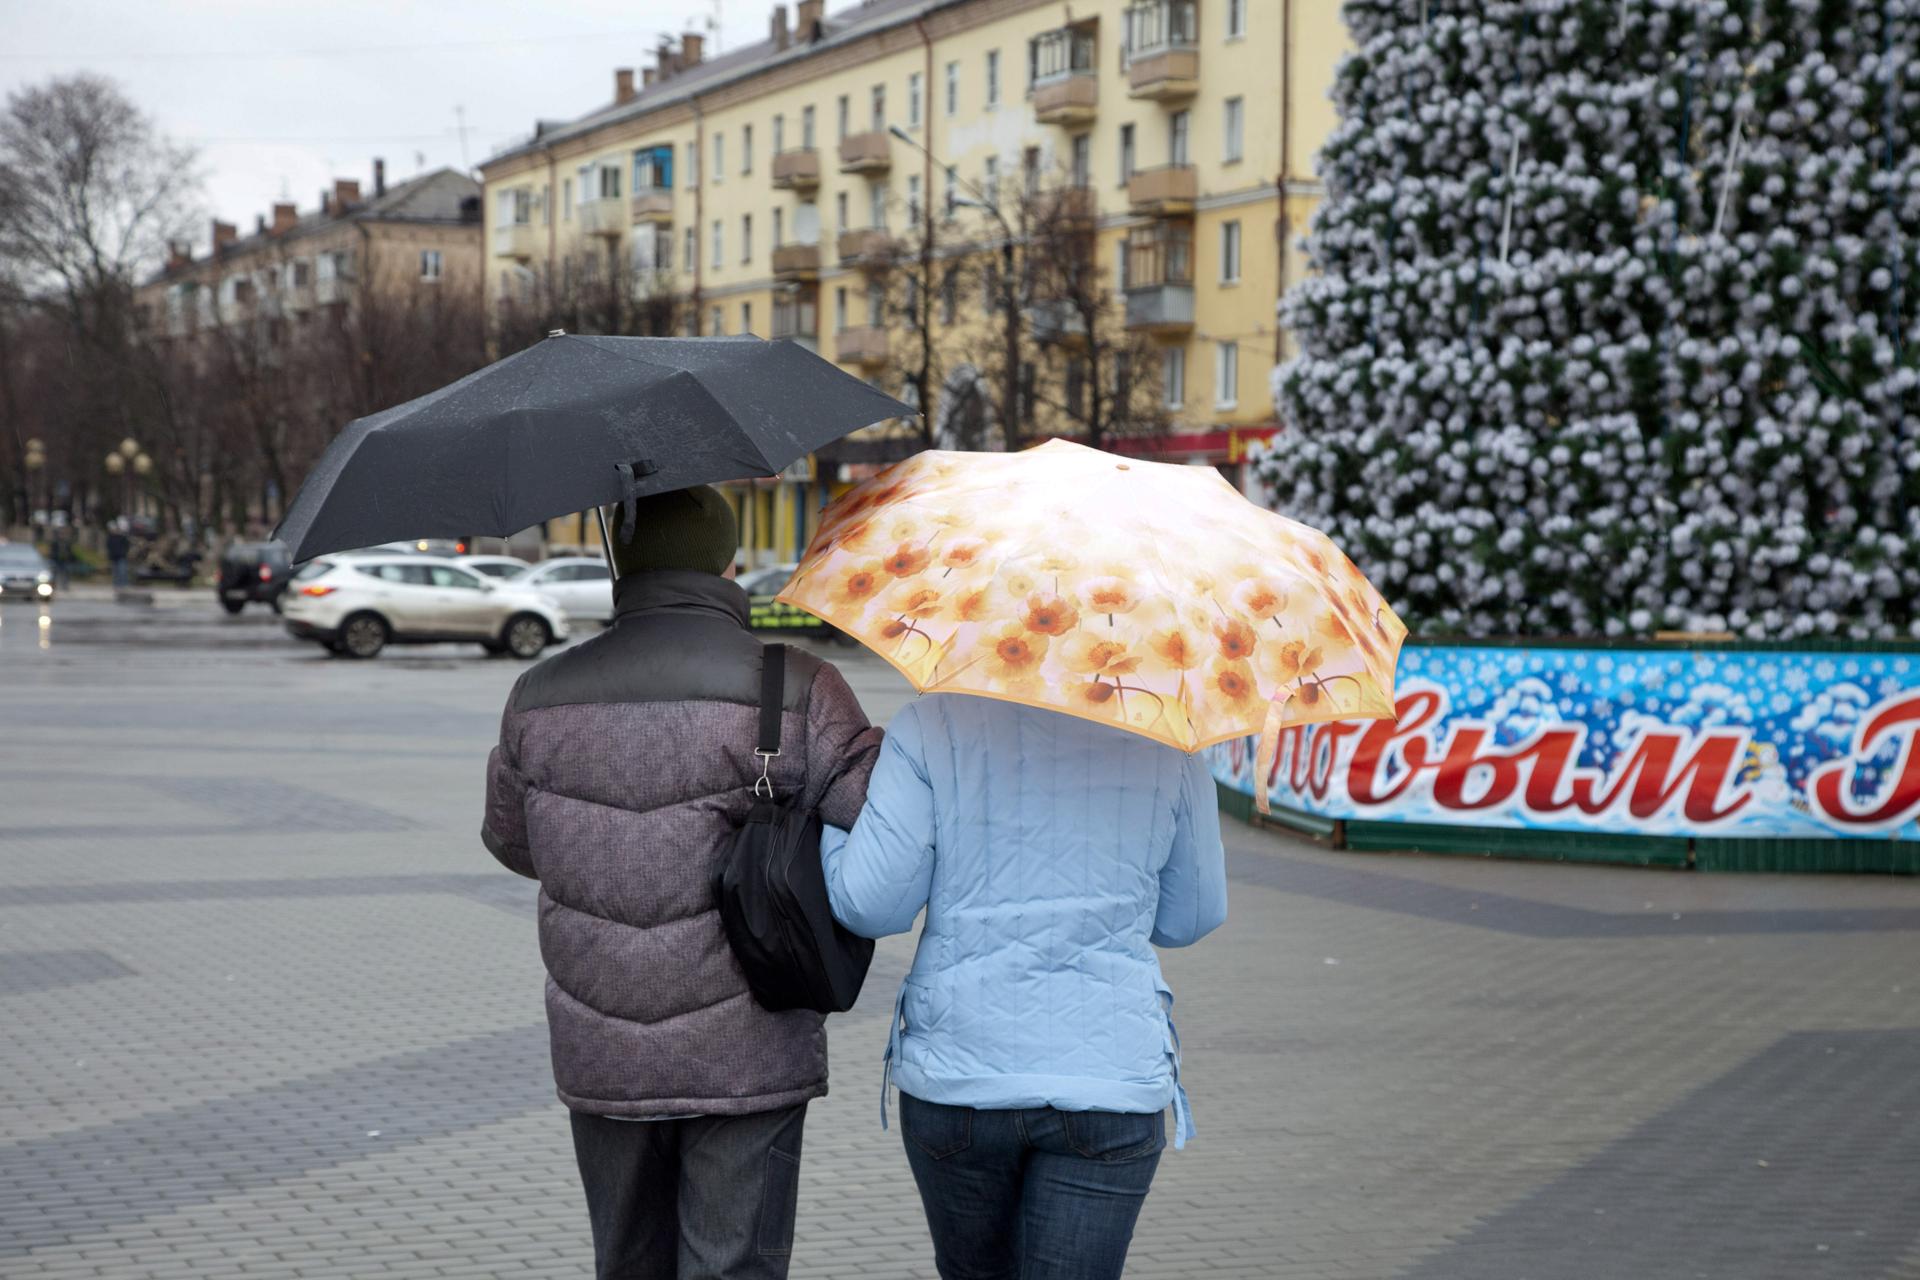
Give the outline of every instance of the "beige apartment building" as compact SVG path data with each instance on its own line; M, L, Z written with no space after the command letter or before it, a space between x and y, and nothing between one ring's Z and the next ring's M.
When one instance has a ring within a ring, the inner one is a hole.
M772 6L767 39L711 57L697 34L661 46L641 73L615 69L611 103L574 121L551 123L483 163L487 298L503 312L582 286L624 291L638 306L668 298L675 332L793 337L896 395L903 391L899 338L884 274L905 237L937 222L942 254L960 241L985 254L1010 236L999 193L1048 174L1060 203L1086 222L1090 254L1111 281L1115 322L1148 352L1167 429L1109 445L1236 470L1247 445L1277 429L1268 373L1283 351L1275 301L1305 267L1296 243L1320 194L1311 159L1335 121L1327 89L1348 37L1331 0L876 0L826 13L820 0ZM825 496L915 446L897 426L880 428L778 481L738 487L751 558L763 562L797 556ZM966 398L984 318L982 294L940 308L941 378L928 410L938 444L955 443L954 406ZM1027 332L1071 344L1070 328L1034 298ZM1024 435L1073 434L1070 424L1038 417Z

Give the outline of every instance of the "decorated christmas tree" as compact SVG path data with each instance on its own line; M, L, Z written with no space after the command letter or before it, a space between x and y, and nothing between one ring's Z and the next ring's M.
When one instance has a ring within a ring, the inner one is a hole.
M1340 122L1320 158L1328 192L1308 240L1315 271L1281 306L1301 353L1274 372L1283 429L1261 468L1283 511L1330 531L1419 632L1477 634L1619 634L1729 630L1743 636L1920 636L1920 0L1347 0L1356 49L1336 76Z

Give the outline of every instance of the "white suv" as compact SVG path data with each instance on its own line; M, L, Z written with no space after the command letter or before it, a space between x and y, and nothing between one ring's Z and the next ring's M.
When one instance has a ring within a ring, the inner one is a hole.
M332 652L355 658L373 658L389 643L476 641L491 653L509 653L522 660L535 658L550 644L568 637L567 616L548 598L511 582L489 580L447 559L414 554L376 555L359 554L327 557L311 561L292 578L281 602L286 629L297 638L318 642Z

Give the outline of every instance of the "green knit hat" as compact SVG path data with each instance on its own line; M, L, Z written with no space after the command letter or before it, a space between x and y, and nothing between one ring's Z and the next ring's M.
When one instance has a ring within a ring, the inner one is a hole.
M710 485L645 496L636 500L631 539L624 539L625 512L617 506L611 514L616 541L613 551L614 567L620 576L654 570L692 570L720 575L735 561L738 545L738 529L733 509L725 497Z

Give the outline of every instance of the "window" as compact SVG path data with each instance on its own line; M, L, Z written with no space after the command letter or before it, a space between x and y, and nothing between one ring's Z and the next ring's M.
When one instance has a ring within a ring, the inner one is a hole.
M1036 369L1033 363L1023 360L1018 367L1017 383L1018 393L1018 409L1021 418L1030 421L1035 413Z
M849 196L847 192L843 191L836 194L836 230L845 231L848 227Z
M920 221L922 212L922 180L920 174L910 174L907 183L907 211L909 223L916 224Z
M848 327L848 292L846 286L836 287L835 296L835 329L836 333L845 331Z
M725 164L724 135L717 132L711 137L711 147L713 182L717 186L723 181Z
M956 61L949 61L945 67L945 114L950 117L957 115L960 75L960 64Z
M1237 220L1224 222L1221 227L1220 256L1221 260L1220 279L1222 283L1238 283L1241 278L1241 223Z
M306 288L310 283L312 271L310 262L305 259L297 259L292 264L292 287L297 288Z
M1184 110L1172 114L1169 121L1169 164L1177 166L1185 166L1189 164L1190 113Z
M885 183L872 183L869 187L869 227L874 228L885 228L887 220L886 215L889 194L889 189Z
M1086 395L1087 369L1085 359L1076 358L1069 360L1066 371L1065 390L1066 411L1073 418L1084 419L1086 411Z
M717 270L723 266L724 258L723 223L717 219L712 222L710 258L712 268Z
M741 137L742 157L742 174L751 174L753 169L753 128L751 124L742 125Z
M1226 30L1227 38L1232 39L1242 37L1246 34L1246 0L1227 0L1226 11Z
M562 221L569 221L571 217L571 211L573 203L573 181L570 177L562 181Z
M725 336L723 307L717 303L710 308L711 336Z
M1089 185L1091 157L1091 135L1082 133L1073 137L1070 143L1070 172L1072 185L1077 188L1084 188Z
M837 139L844 141L850 131L850 96L842 94L837 98Z
M741 260L744 265L752 261L752 217L749 213L741 216Z
M481 582L477 576L461 569L440 565L428 566L432 585L436 587L481 591Z
M776 114L773 118L771 140L772 154L779 155L784 149L784 115Z
M1165 406L1169 408L1180 408L1184 401L1185 359L1184 347L1165 347L1162 356L1162 378Z
M551 225L551 183L542 185L539 200L542 215L541 219L542 225Z
M944 187L944 201L945 213L950 219L953 215L958 194L958 186L957 167L949 165L945 168Z
M700 145L697 139L689 142L687 148L687 181L690 186L697 186L700 181Z
M986 106L990 108L997 106L1000 100L1000 51L991 49L986 55Z
M1001 300L1000 275L997 260L990 259L982 265L982 293L983 305L989 308L996 306Z
M776 248L785 242L784 233L784 209L777 207L772 211L772 238L770 243Z
M1235 96L1226 100L1224 120L1224 162L1231 163L1240 161L1243 157L1244 111L1244 98Z
M942 323L951 325L956 321L958 300L958 280L959 268L949 267L943 277L940 290L940 300Z
M885 322L884 288L877 282L872 282L867 286L866 309L867 319L869 327L881 327Z
M922 114L923 82L921 73L916 72L909 74L908 85L908 128L918 129L922 122Z
M683 237L683 249L682 260L687 270L692 270L696 268L698 260L697 247L697 228L688 225L684 230Z
M670 190L672 186L672 151L668 145L637 149L633 154L633 191L636 196L645 192Z
M871 95L871 129L876 132L883 132L886 128L886 92L884 84L872 86Z
M753 314L751 302L743 302L740 306L740 333L749 334L753 333Z
M441 278L443 265L441 250L421 250L420 257L420 278L425 281L437 281Z
M1238 356L1237 342L1224 341L1216 343L1215 380L1215 403L1218 408L1231 408L1237 404Z
M603 164L598 171L598 194L600 199L618 199L621 194L621 168Z
M1120 181L1123 186L1132 176L1135 166L1135 128L1132 123L1121 125L1119 137L1119 170Z
M802 117L802 139L801 144L804 149L811 150L815 147L815 109L811 104L803 108Z
M999 184L999 157L990 155L985 159L983 172L984 176L983 188L989 201L997 206L1000 197Z
M1038 195L1040 178L1040 149L1036 147L1026 147L1022 156L1022 182L1025 195L1030 199Z

